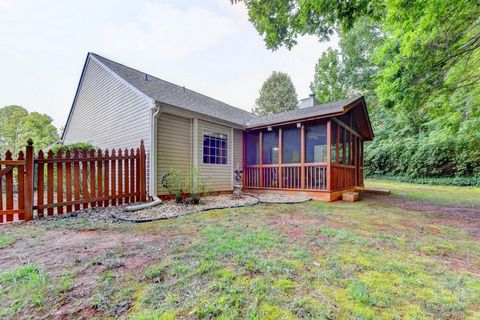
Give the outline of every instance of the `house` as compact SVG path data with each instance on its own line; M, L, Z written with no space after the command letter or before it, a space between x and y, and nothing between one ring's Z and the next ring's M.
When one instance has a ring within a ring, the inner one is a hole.
M62 137L62 143L88 142L100 148L135 148L143 138L147 155L147 182L149 195L163 195L167 193L162 184L162 179L173 167L187 174L193 168L197 168L200 175L207 179L211 191L231 191L233 187L233 171L238 167L243 168L243 181L245 189L270 189L308 192L318 199L333 200L341 196L341 192L363 185L363 143L374 138L363 96L327 104L319 104L313 96L301 101L297 110L261 117L183 87L171 83L92 53L88 53L77 90Z

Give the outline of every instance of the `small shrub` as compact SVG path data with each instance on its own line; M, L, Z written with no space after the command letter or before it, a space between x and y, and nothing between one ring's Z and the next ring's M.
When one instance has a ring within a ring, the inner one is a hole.
M95 147L91 144L84 142L77 142L79 143L75 143L63 145L56 145L51 148L52 152L55 154L60 150L64 153L68 150L73 153L75 149L80 151L80 152L84 150L88 151L93 150L95 150Z
M164 175L162 179L162 185L167 191L169 195L174 196L177 203L181 203L183 201L183 197L185 185L185 178L181 175L180 171L175 168L171 168L168 174Z
M174 196L176 202L178 203L185 202L183 197L185 192L189 193L190 197L187 203L195 204L199 204L201 196L207 194L207 183L205 179L201 177L197 168L192 168L191 173L190 180L185 178L189 175L180 171L173 167L167 174L163 176L162 181L162 185L167 191L169 195Z
M207 183L205 179L201 177L197 168L193 168L192 171L192 183L190 184L190 188L189 192L190 196L190 202L193 204L199 204L201 196L207 194Z

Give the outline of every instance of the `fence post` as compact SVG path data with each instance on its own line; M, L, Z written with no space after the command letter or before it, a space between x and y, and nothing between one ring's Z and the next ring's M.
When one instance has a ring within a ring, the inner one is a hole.
M140 156L139 160L140 170L140 201L145 203L146 199L146 163L145 148L143 139L142 138L140 145Z
M25 163L25 182L24 186L25 190L24 195L24 203L25 221L29 221L33 219L34 192L34 158L33 141L30 137L27 141Z

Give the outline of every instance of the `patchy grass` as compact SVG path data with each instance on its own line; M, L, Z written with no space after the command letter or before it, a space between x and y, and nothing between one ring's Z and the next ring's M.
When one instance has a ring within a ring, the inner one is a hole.
M380 180L367 179L365 182L365 187L379 187L391 189L394 195L411 200L425 202L440 205L453 205L463 207L471 207L480 208L480 188L478 187L437 186L430 185L395 182Z
M2 249L14 243L17 239L17 238L11 235L5 234L0 234L0 249Z
M164 221L140 224L115 224L87 221L77 218L39 221L33 224L15 225L4 227L17 243L13 246L4 246L0 252L0 318L44 317L51 318L204 319L478 319L480 315L480 233L480 212L469 198L478 191L459 187L457 193L465 196L450 197L450 188L433 187L441 196L424 196L427 191L415 185L395 184L392 189L396 197L420 204L425 202L435 206L432 212L401 206L385 197L367 197L356 203L337 202L333 203L311 202L295 205L261 205L254 207L211 211ZM453 204L460 208L443 212L443 206Z

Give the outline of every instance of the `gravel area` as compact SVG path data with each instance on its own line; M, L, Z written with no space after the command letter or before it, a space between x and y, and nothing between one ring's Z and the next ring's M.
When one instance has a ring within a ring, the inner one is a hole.
M143 222L157 220L167 219L207 210L228 208L254 205L260 203L283 203L287 204L299 203L311 200L309 197L299 194L283 194L270 192L266 193L244 194L244 198L240 199L233 199L231 195L222 195L203 197L199 205L183 204L176 204L173 200L165 202L158 206L133 212L129 212L125 211L126 205L94 208L85 209L67 214L59 215L55 215L33 220L32 225L54 220L74 218L80 222L83 221L90 223L102 223L106 224L119 223L126 221Z
M313 199L305 195L299 194L288 193L288 194L270 192L268 193L263 193L255 194L260 200L261 203L287 204L300 203L311 200Z
M143 222L157 220L167 219L202 211L227 208L247 206L259 203L258 197L251 195L246 195L241 199L233 199L231 195L220 195L218 196L210 196L202 198L200 204L196 205L186 204L177 204L173 201L164 202L158 206L133 212L122 211L113 213L114 217L121 220L128 221Z

